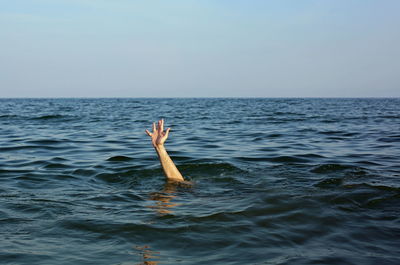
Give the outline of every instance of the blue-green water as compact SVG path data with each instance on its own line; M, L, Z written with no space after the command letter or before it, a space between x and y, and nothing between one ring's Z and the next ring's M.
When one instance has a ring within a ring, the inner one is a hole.
M0 99L0 264L386 264L400 264L400 99ZM144 130L159 118L165 118L166 125L173 128L165 145L184 176L195 184L187 187L166 184L155 153Z

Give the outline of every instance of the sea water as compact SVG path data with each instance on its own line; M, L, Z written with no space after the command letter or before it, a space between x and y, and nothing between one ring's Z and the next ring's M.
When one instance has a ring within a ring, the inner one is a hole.
M364 264L400 264L400 99L237 99L231 98L189 99L0 99L0 264ZM155 152L144 130L163 117L167 126L172 128L166 144L167 150L183 175L193 185L176 185L166 183Z

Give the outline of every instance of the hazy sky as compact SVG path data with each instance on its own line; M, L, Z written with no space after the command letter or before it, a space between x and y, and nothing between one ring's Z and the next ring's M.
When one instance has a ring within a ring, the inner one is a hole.
M73 0L0 0L0 97L400 97L400 0L395 0L232 0Z

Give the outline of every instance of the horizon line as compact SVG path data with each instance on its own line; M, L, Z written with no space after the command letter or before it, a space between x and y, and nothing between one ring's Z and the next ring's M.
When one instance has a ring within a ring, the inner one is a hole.
M316 97L307 96L301 97L302 96L288 97L272 96L268 97L268 96L264 97L254 96L225 96L209 97L205 96L183 97L182 96L176 97L117 97L46 97L48 96L42 97L1 97L0 95L0 99L396 99L400 98L400 96L365 96L361 97L349 96L337 96L329 97L331 96L324 97L314 96Z

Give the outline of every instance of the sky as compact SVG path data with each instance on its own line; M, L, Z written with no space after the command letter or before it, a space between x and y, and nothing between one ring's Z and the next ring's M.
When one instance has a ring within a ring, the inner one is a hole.
M15 97L400 97L400 0L235 0L167 0L0 0L0 98Z

